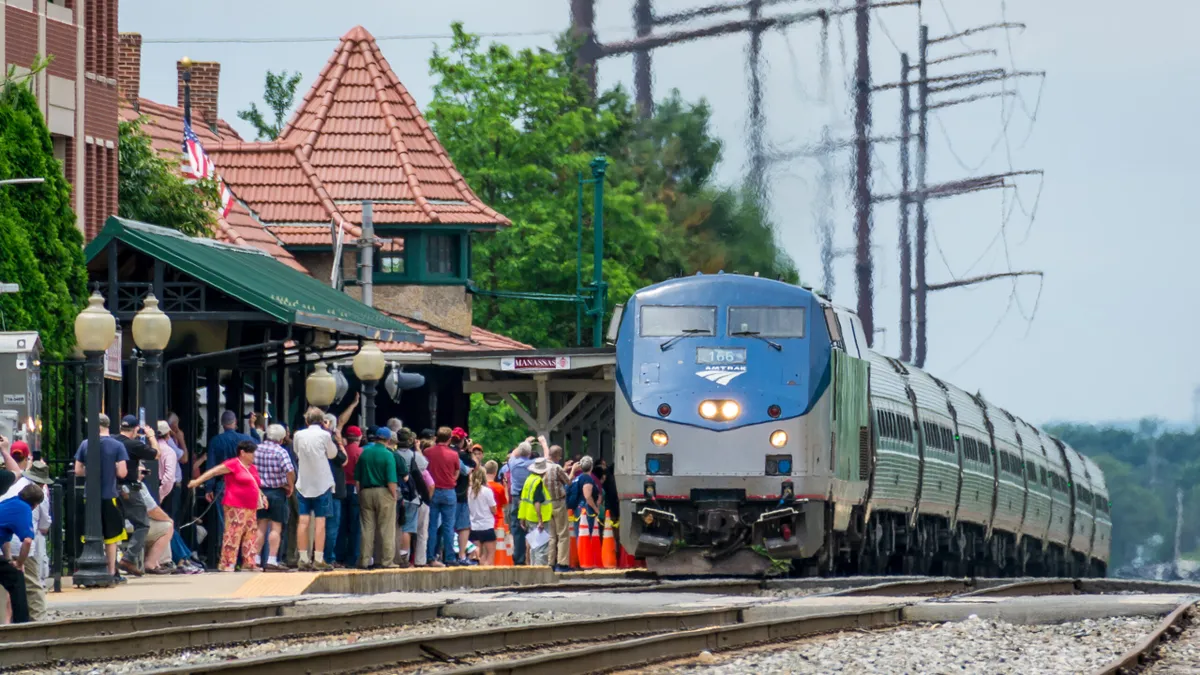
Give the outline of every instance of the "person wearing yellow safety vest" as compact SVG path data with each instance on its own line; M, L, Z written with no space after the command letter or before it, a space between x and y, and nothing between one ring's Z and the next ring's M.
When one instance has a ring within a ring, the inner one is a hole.
M548 469L546 457L540 457L529 467L530 474L521 491L518 518L522 526L528 531L537 530L539 534L530 537L531 565L549 565L549 538L545 531L546 525L552 520L552 505L545 490L543 478ZM535 540L538 544L534 547Z

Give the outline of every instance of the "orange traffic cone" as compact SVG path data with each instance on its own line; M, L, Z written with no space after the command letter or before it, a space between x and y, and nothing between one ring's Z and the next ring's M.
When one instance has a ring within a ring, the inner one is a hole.
M616 567L617 563L616 541L614 537L613 524L610 513L606 510L601 550L602 566L606 569L612 569Z
M580 565L578 546L578 534L577 530L578 524L578 517L568 509L569 525L569 566L573 569L578 569Z
M595 555L596 551L593 545L591 522L592 519L587 516L585 512L581 512L580 523L580 530L578 538L578 551L580 560L580 564L583 569L591 569L597 566L596 556Z
M506 540L507 533L502 523L495 527L496 543L496 547L494 561L494 566L513 566L513 561L508 549L508 544Z
M603 523L600 519L598 511L592 523L590 542L592 554L593 567L598 568L602 567L603 561Z

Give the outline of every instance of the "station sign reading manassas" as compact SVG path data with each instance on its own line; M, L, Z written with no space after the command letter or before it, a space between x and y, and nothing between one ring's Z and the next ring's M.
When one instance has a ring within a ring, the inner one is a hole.
M501 371L534 371L557 370L570 370L570 357L566 356L519 356L517 357L505 357L501 359Z

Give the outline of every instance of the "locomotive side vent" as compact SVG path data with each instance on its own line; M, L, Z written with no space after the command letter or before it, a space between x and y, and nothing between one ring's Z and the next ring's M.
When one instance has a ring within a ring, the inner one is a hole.
M869 427L861 426L859 434L859 480L868 480L870 476L870 446L869 448L870 434Z

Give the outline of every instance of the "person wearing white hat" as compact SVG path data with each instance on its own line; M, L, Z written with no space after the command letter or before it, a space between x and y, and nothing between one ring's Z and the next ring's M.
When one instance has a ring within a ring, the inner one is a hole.
M546 457L539 457L529 467L530 473L523 486L518 509L518 517L522 526L530 533L530 551L532 555L531 565L548 565L549 534L544 530L552 518L552 504L544 487L543 478L548 469L548 463Z

